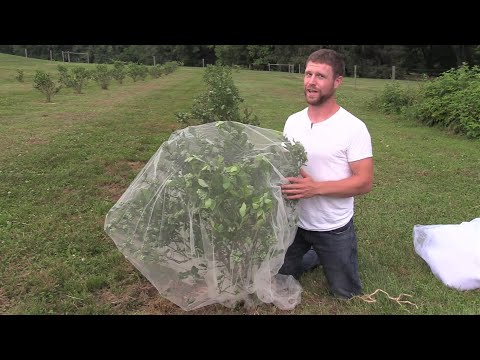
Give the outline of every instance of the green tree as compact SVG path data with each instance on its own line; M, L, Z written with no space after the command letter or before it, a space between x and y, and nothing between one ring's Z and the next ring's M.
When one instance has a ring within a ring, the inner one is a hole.
M109 85L110 85L112 78L112 70L105 64L98 64L95 69L92 73L92 78L100 85L102 89L107 90Z
M197 98L194 99L194 104L190 113L177 113L176 115L179 122L185 125L189 125L193 122L202 124L211 122L222 121L232 121L255 125L259 125L258 117L245 107L242 115L240 111L240 104L245 101L240 95L238 90L233 81L231 68L226 66L207 65L203 79L206 85L206 91Z
M44 94L46 98L46 102L51 102L51 98L60 91L62 85L56 85L54 81L51 79L50 75L45 72L41 70L36 70L34 78L34 85L33 83L34 88L38 90Z

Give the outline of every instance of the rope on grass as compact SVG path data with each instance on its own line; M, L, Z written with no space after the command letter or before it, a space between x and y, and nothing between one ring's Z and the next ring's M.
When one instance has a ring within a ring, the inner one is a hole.
M378 292L382 292L382 293L386 294L389 299L393 300L399 304L407 304L415 306L418 310L418 306L416 304L406 300L401 300L399 299L403 296L412 297L412 295L402 293L402 294L395 298L391 296L385 291L381 289L377 289L371 294L360 296L356 296L364 301L369 303L373 303L377 301L373 296Z

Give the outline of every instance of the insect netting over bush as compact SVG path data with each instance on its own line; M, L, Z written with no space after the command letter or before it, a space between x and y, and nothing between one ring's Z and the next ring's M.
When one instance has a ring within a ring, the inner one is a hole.
M304 149L299 143L290 143L277 131L235 122L219 122L189 127L175 132L160 147L106 216L105 230L128 260L157 288L161 295L187 311L218 302L231 308L240 302L252 306L261 302L272 303L282 309L293 309L300 301L301 286L293 277L277 274L284 260L286 250L293 241L297 221L296 202L282 198L280 186L287 176L296 176L306 160Z

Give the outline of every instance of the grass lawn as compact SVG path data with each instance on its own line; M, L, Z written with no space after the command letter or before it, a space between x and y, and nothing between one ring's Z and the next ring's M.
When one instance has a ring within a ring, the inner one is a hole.
M186 314L183 310L160 296L157 290L126 260L103 230L105 215L154 153L177 127L175 112L189 110L195 97L202 92L202 68L179 67L174 73L155 79L134 82L127 78L122 85L113 82L108 91L90 81L80 95L70 89L63 89L49 102L32 85L35 69L41 69L56 75L56 62L0 54L0 314ZM339 103L366 123L372 135L375 166L374 189L368 194L357 198L355 220L359 241L359 269L365 295L381 289L393 297L413 303L399 303L379 290L373 297L374 303L366 297L343 301L328 296L325 279L320 268L301 278L302 303L292 311L282 311L267 303L252 309L237 308L232 309L219 305L206 306L188 314L480 314L479 290L462 292L447 287L434 277L428 266L414 251L412 233L414 224L454 224L480 217L480 148L478 140L469 140L435 128L429 128L369 109L368 102L381 91L388 80L346 78L338 93ZM240 70L233 72L234 81L246 103L258 116L262 127L281 130L288 115L305 107L302 74ZM15 80L16 68L25 70L25 81L21 83ZM405 81L403 86L415 86Z

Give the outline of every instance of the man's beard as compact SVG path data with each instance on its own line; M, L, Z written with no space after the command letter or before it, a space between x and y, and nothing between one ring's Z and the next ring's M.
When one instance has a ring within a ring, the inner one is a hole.
M304 90L304 94L307 102L309 105L318 106L324 103L328 100L333 96L334 92L331 92L327 94L321 94L318 98L314 100L310 100L307 95L307 90Z

